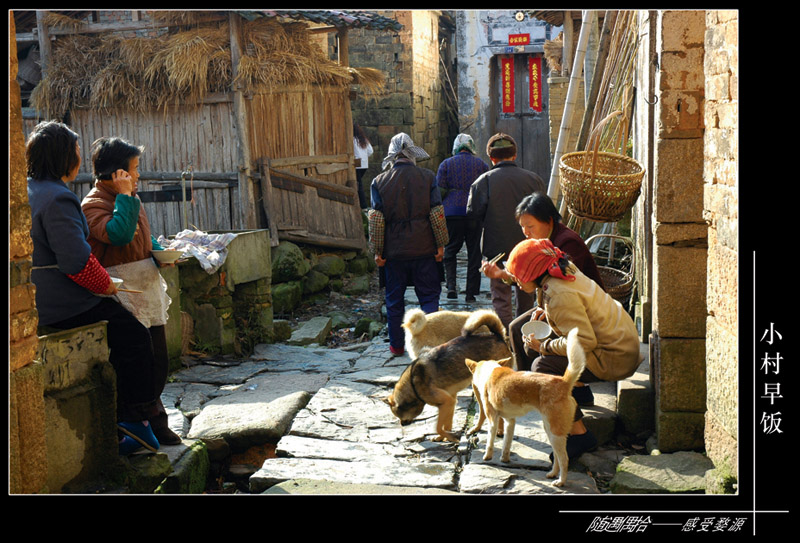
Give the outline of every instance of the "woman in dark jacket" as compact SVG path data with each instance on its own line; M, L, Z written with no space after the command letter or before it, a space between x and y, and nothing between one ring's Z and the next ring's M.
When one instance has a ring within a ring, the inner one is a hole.
M118 291L106 271L92 254L88 241L89 230L77 196L65 185L75 179L81 163L78 135L65 125L57 122L44 122L36 126L26 142L26 153L28 176L28 195L32 218L33 264L31 278L36 287L36 301L40 324L60 329L73 328L107 320L107 339L110 350L109 359L117 374L117 417L120 434L120 454L127 454L144 446L153 451L160 447L147 420L155 414L157 396L153 383L153 369L154 359L147 329L129 312L110 297Z

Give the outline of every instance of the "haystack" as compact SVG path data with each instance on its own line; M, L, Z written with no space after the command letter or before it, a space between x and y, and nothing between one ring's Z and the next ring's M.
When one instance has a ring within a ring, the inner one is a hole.
M244 22L242 43L246 44L235 81L232 72L229 28L227 22L218 22L211 26L199 26L186 30L154 37L97 36L76 34L59 38L54 45L51 65L46 76L31 94L32 105L49 116L62 116L71 108L99 109L121 107L142 111L166 108L171 105L198 103L209 93L226 92L237 85L246 93L271 92L291 84L309 87L314 85L343 86L358 84L365 94L381 93L384 83L383 72L369 68L352 68L330 61L311 36L305 23L280 23L270 18Z

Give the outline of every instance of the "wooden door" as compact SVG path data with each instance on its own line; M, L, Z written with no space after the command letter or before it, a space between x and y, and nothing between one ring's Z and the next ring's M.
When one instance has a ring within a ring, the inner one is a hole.
M495 105L494 133L501 132L509 134L516 140L518 147L517 165L536 173L547 183L551 172L548 95L546 61L541 53L526 53L522 54L499 55L494 58L496 62L493 79L493 101Z

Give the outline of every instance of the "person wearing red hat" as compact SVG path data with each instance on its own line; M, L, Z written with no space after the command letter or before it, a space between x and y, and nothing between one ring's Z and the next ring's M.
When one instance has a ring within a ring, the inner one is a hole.
M638 333L632 319L622 306L574 265L563 252L548 239L526 239L515 246L508 258L506 269L523 291L536 294L538 306L543 308L546 321L554 331L551 337L540 341L531 336L524 336L526 346L540 354L532 363L531 371L562 376L568 365L566 345L568 331L578 327L578 336L587 358L586 369L580 379L580 383L623 380L634 373L641 361ZM583 413L578 406L567 445L569 457L575 458L597 446L597 440L582 422Z

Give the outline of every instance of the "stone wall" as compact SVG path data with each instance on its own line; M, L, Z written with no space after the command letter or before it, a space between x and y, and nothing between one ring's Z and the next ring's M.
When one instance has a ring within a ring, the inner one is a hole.
M44 428L43 377L41 367L33 363L38 343L37 333L38 315L35 306L35 288L30 279L33 245L29 234L31 223L30 209L27 198L26 169L22 123L20 88L16 79L18 69L13 12L9 11L9 248L9 486L10 493L33 493L46 491L47 459Z
M435 172L440 162L449 156L451 142L442 92L438 46L439 32L439 12L426 10L380 12L385 16L394 18L403 25L403 30L394 33L355 28L348 31L350 66L377 68L385 73L385 90L380 96L366 96L359 92L352 102L353 120L364 129L374 149L363 182L368 198L370 181L381 171L381 161L387 155L389 140L400 131L409 134L416 144L427 151L431 158L418 164Z
M706 318L706 386L705 443L708 456L715 463L717 484L711 487L727 492L730 480L736 477L738 469L737 445L738 341L738 294L737 281L738 257L738 127L738 13L734 11L707 11L705 38L705 123L704 206L703 215L708 223L707 299L709 308Z
M659 95L654 109L655 125L651 179L652 187L652 333L650 337L651 378L654 386L658 445L663 452L704 448L703 437L706 400L706 269L708 228L703 216L704 120L703 116L705 11L660 11L655 14L655 50L658 56L654 89Z

